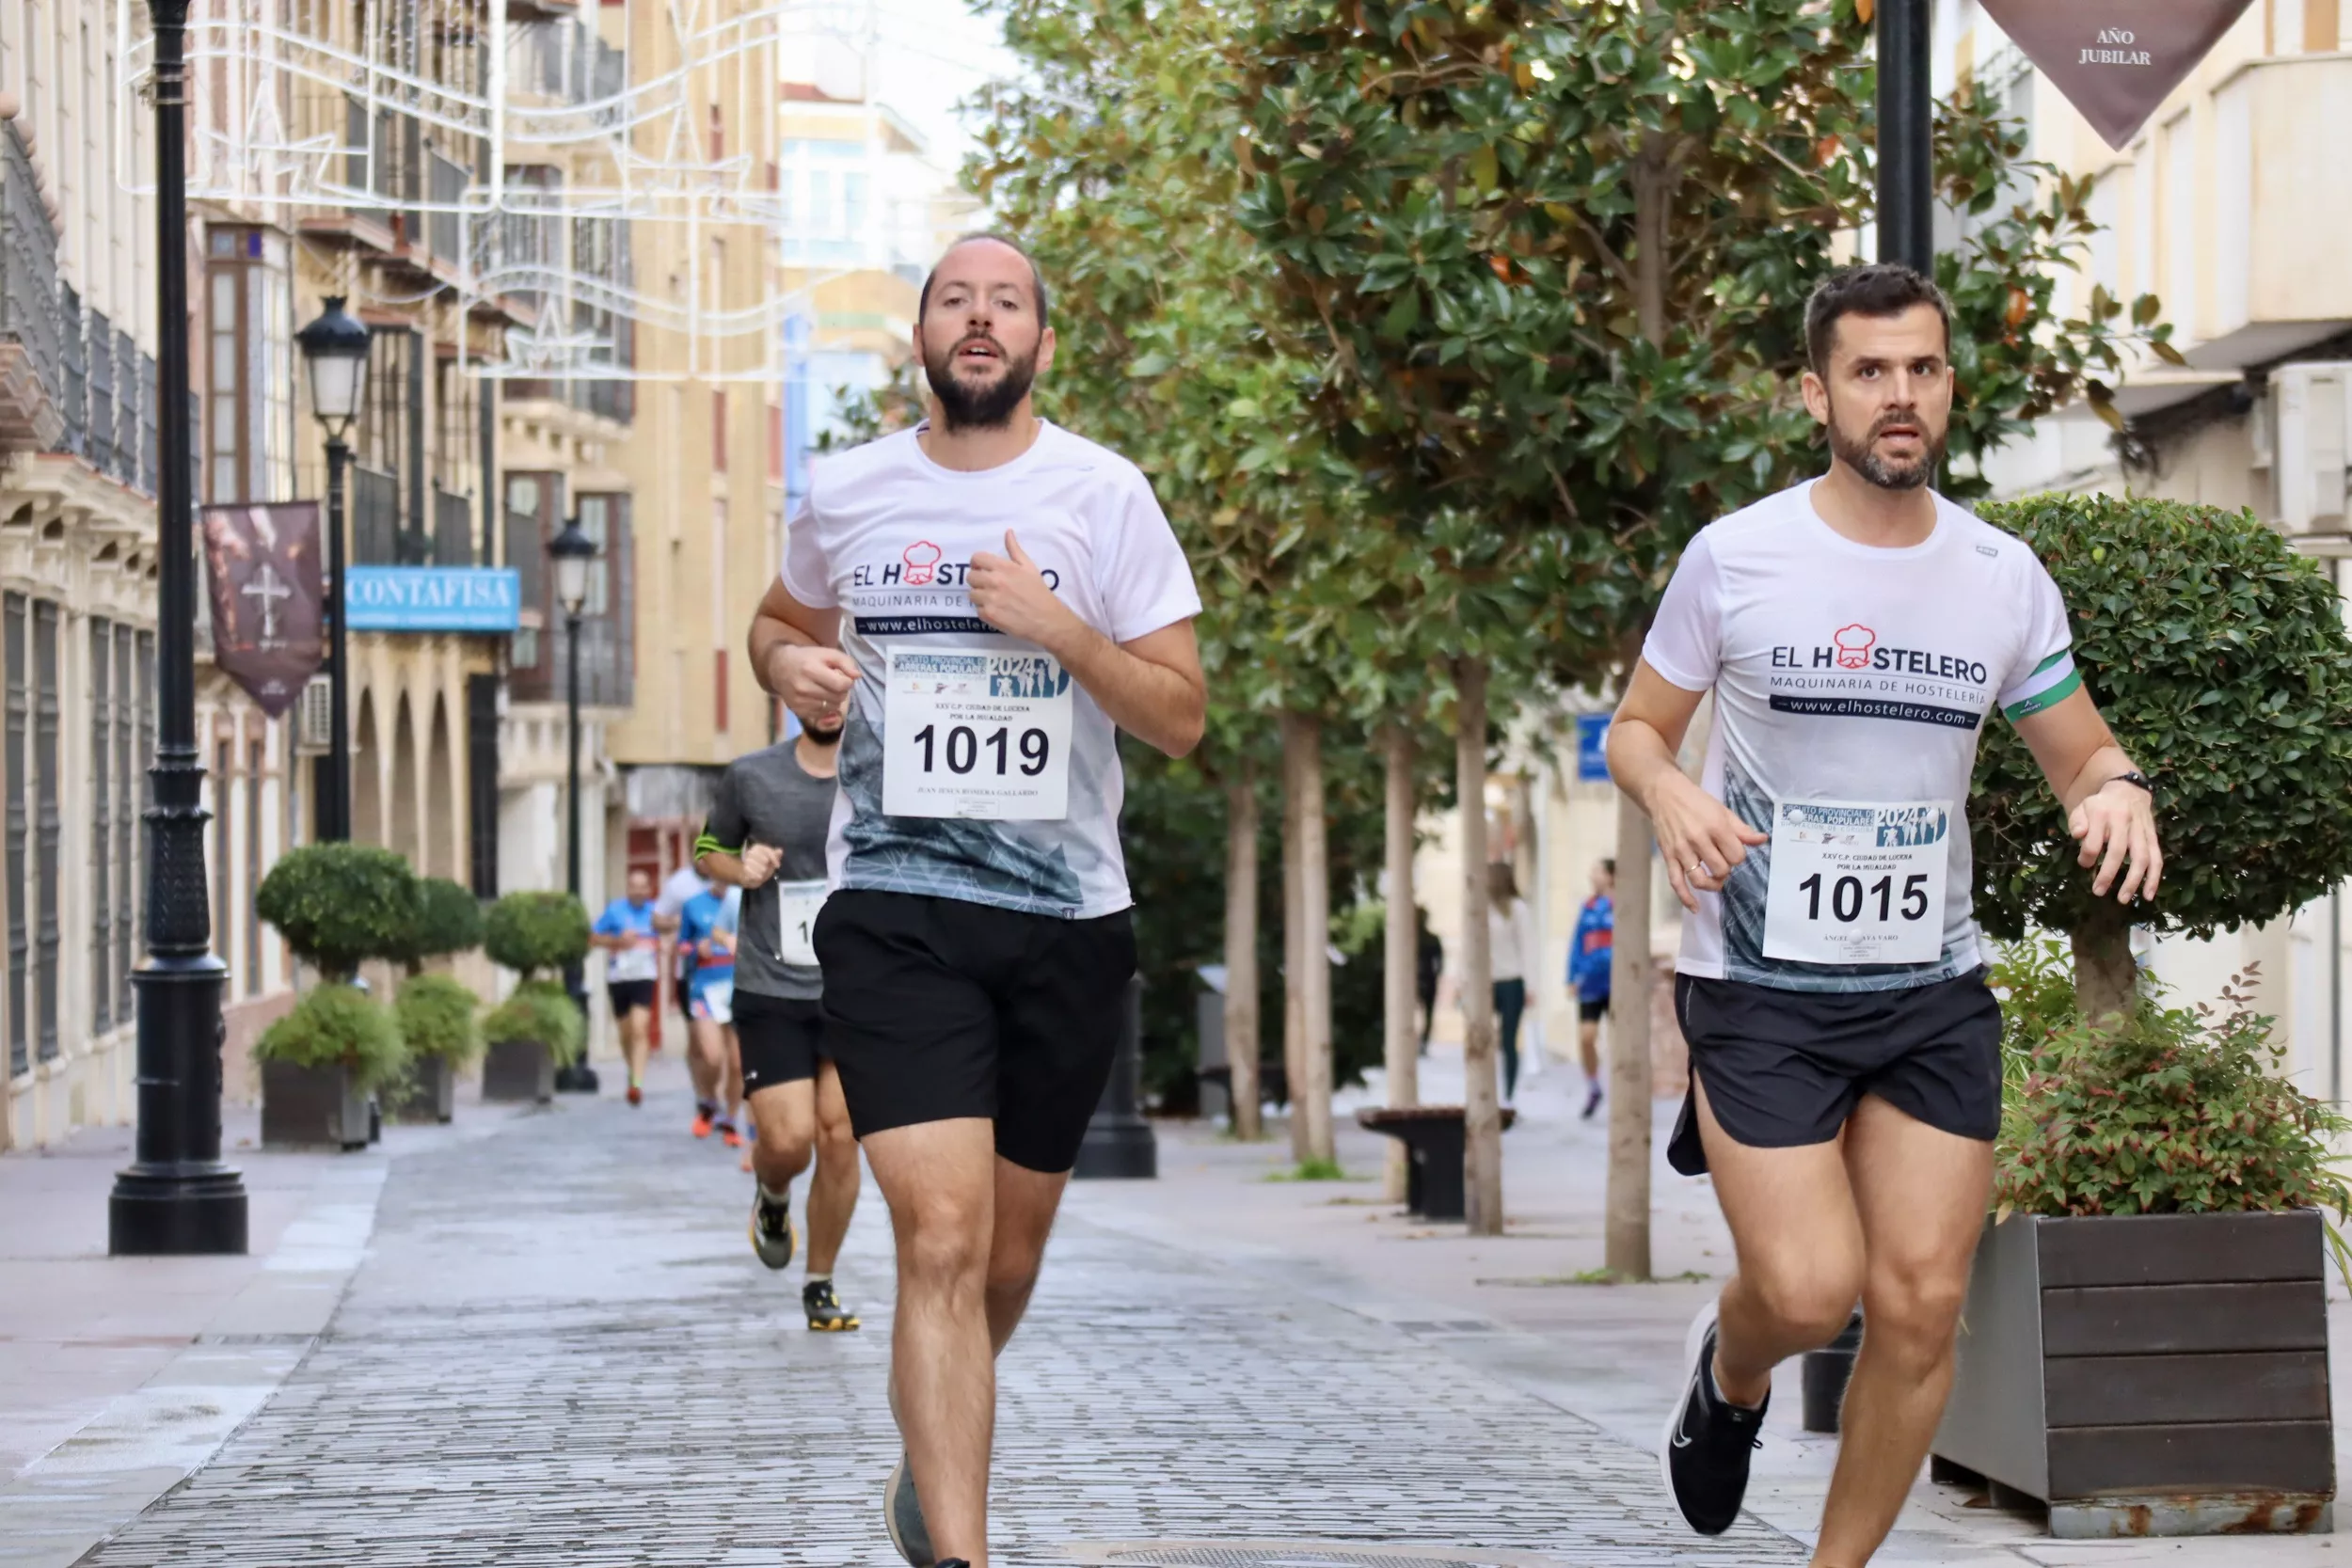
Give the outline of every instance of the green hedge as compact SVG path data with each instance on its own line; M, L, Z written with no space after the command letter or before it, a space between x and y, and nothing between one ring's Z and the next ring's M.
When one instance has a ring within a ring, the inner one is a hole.
M256 895L256 912L279 932L295 955L330 980L349 978L365 959L402 958L412 939L418 898L416 879L405 859L389 849L347 842L304 846L281 856L265 876Z
M386 1010L366 993L348 984L328 983L315 986L302 995L291 1011L265 1029L254 1047L255 1057L314 1068L342 1066L353 1071L364 1085L372 1086L398 1079L408 1064L400 1028Z
M536 979L524 981L510 997L490 1011L482 1023L482 1035L489 1043L536 1042L548 1044L559 1065L577 1060L584 1044L585 1023L578 1008L557 981Z
M591 925L580 900L565 892L518 892L501 897L491 908L485 923L485 947L493 961L530 979L549 972L558 972L587 956Z
M444 878L419 879L414 917L402 958L413 966L426 958L468 952L483 944L485 921L481 903L467 887Z
M393 1015L407 1052L415 1058L442 1058L460 1068L477 1057L484 1042L477 1020L480 1001L471 989L447 974L412 976L402 986L394 1003Z

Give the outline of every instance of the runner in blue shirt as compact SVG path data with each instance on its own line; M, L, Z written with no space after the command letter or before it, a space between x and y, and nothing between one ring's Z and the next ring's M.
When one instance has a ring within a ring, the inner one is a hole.
M728 1148L740 1148L743 1141L733 1117L734 1101L739 1098L739 1078L736 1066L732 1008L737 935L734 901L716 891L706 891L686 901L680 912L676 942L692 963L685 983L691 1048L701 1077L716 1086L715 1114L698 1117L694 1131L699 1137L716 1130ZM739 889L727 891L739 898Z
M641 1105L648 1034L658 974L659 949L652 875L642 869L632 869L628 876L626 896L612 900L593 924L591 942L608 953L606 974L608 995L627 1064L628 1103Z
M1616 862L1608 857L1596 863L1593 875L1593 895L1582 907L1569 950L1566 980L1578 1002L1580 1059L1587 1080L1587 1094L1581 1117L1589 1120L1604 1101L1597 1050L1599 1026L1611 1005L1613 944L1613 893Z

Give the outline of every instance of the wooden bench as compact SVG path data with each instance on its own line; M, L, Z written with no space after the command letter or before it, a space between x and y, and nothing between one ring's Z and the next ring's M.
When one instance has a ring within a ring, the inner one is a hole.
M1414 1215L1432 1220L1463 1220L1466 1216L1466 1109L1461 1105L1433 1105L1398 1108L1364 1107L1356 1112L1359 1126L1399 1140L1407 1149L1407 1211ZM1502 1128L1508 1129L1516 1119L1515 1110L1505 1107L1500 1111Z

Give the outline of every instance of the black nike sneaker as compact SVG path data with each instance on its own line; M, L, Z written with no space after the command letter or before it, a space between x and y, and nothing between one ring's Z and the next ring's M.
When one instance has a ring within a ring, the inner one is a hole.
M841 1332L858 1330L862 1320L842 1306L830 1279L809 1281L803 1288L803 1303L809 1330L822 1332Z
M1704 1535L1721 1535L1734 1524L1745 1497L1754 1449L1760 1446L1761 1422L1770 1402L1752 1409L1729 1404L1716 1390L1710 1370L1716 1350L1717 1304L1710 1301L1694 1320L1686 1341L1686 1356L1692 1369L1684 1394L1674 1408L1661 1441L1661 1463L1664 1483L1692 1528Z

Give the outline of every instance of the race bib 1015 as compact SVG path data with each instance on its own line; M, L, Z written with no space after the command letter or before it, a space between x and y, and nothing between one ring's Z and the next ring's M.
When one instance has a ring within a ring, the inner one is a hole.
M1763 956L1772 959L1822 965L1915 964L1935 962L1942 958L1950 834L1956 819L1947 801L1899 803L1778 802L1773 809Z
M1043 653L952 648L890 649L885 674L883 809L888 815L995 820L1060 820L1067 816L1073 703L1070 677L1056 659Z

